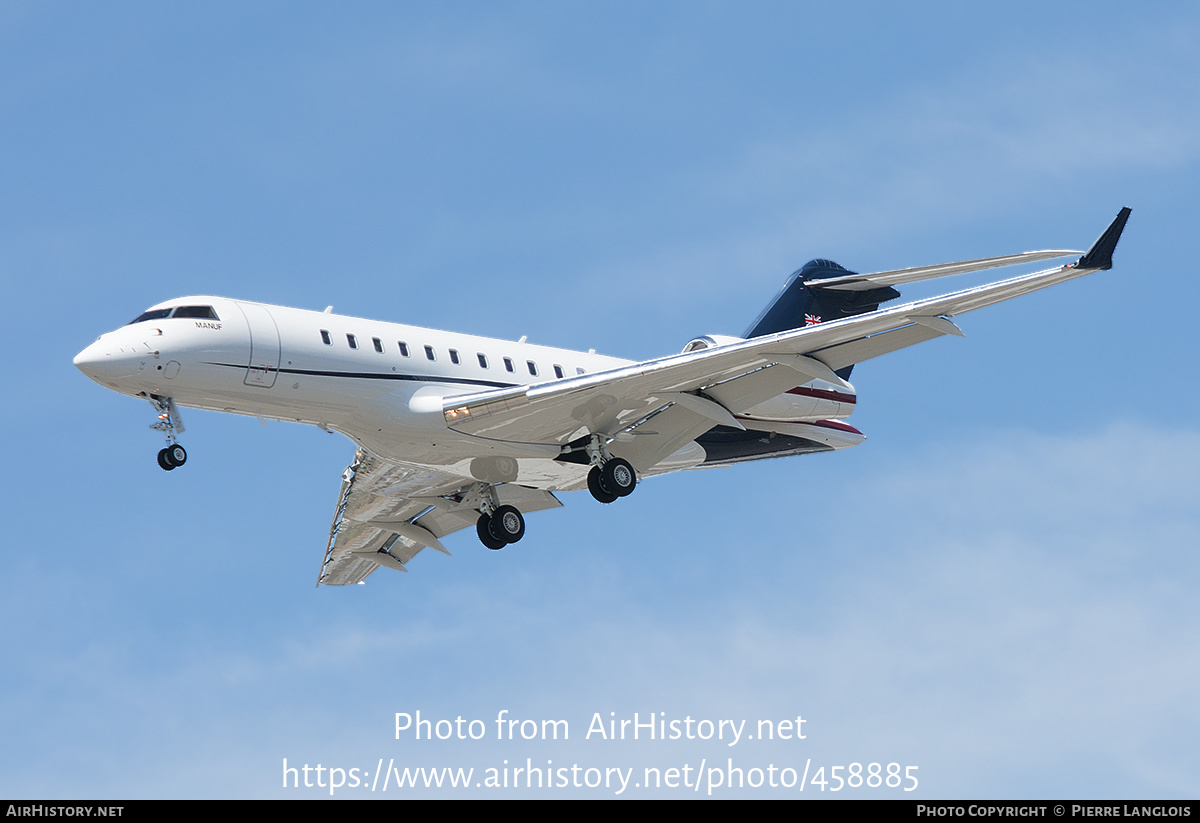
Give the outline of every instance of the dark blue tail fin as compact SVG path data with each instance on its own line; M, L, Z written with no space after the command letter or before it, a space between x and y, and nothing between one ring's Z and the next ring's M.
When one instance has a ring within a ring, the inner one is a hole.
M900 296L899 292L888 286L858 290L850 290L819 287L820 280L855 274L834 262L822 259L810 261L791 275L781 292L764 310L743 336L748 339L874 311L882 303ZM849 378L853 365L835 372L844 379Z
M1112 269L1112 255L1114 251L1131 213L1131 208L1125 207L1120 210L1119 214L1092 246L1079 260L1076 265L1080 268L1089 268L1103 270Z
M820 280L855 274L830 260L817 259L810 261L791 275L781 292L764 310L743 336L751 338L789 330L873 311L882 303L899 297L899 292L887 286L862 290L849 290L819 287Z

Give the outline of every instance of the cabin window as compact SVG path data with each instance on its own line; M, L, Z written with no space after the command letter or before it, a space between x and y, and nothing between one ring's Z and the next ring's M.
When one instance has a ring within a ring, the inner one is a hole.
M356 336L352 334L347 334L346 336L348 344L351 349L357 349L358 347Z
M488 369L488 361L486 356L482 353L477 353L477 357L480 367L484 369Z
M581 375L585 374L585 370L582 368L577 367L576 369L576 373L577 375Z
M193 318L219 320L219 319L212 306L181 306L175 310L173 317L178 318Z
M332 345L332 341L331 336L329 330L320 329L320 334L322 341L325 345Z
M410 357L409 350L407 343L402 341L398 341L398 346L400 353L403 357Z
M556 377L560 379L564 378L564 373L563 369L560 365L556 364L553 366Z
M429 345L425 345L424 348L427 359L431 361L435 361L435 353L433 347Z
M383 353L383 346L382 341L376 337L372 339L375 350L379 353Z
M535 376L538 374L537 369L535 362L530 360L531 361L527 361L527 367L530 375Z
M511 373L515 372L515 368L514 363L512 359L508 357L504 357L503 360L505 368L507 372Z
M449 355L452 363L456 365L460 365L460 359L459 352L455 349L449 349Z

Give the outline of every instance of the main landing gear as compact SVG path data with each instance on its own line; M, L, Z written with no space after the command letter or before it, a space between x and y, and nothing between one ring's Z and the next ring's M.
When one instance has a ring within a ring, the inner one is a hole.
M602 466L594 466L590 471L587 478L588 488L595 499L602 503L607 504L632 493L636 485L636 473L628 462L620 458L612 458Z
M177 434L185 430L174 400L151 394L148 399L159 413L158 420L151 428L164 434L168 445L159 451L157 457L158 464L163 470L170 471L185 464L187 459L187 452L177 441Z
M476 508L481 512L476 525L478 536L483 545L492 550L499 550L510 544L518 542L525 535L525 522L522 514L515 506L499 503L497 487L490 484L480 483L472 492Z
M495 509L492 514L482 513L477 522L477 533L482 543L489 549L498 550L509 544L518 542L525 534L525 525L523 516L519 510L510 505L504 505Z
M622 458L612 456L601 442L599 436L593 435L586 446L592 467L587 478L588 489L594 498L600 502L607 504L632 493L636 487L637 479L636 472L630 463Z

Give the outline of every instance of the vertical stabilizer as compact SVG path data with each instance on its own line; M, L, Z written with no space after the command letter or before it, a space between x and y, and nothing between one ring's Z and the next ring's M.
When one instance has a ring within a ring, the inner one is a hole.
M764 310L743 336L749 338L785 331L873 311L882 303L900 296L899 292L888 286L851 291L820 287L820 281L856 274L829 260L818 259L810 261L791 275L781 292Z
M1079 268L1102 270L1112 269L1112 256L1114 251L1131 213L1131 208L1123 207L1113 221L1085 254L1075 264Z

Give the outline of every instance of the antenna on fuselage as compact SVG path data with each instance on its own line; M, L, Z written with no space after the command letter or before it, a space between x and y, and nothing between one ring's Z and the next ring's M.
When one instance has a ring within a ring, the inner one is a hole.
M332 312L334 306L330 305L324 309L323 313L324 313L328 314Z

